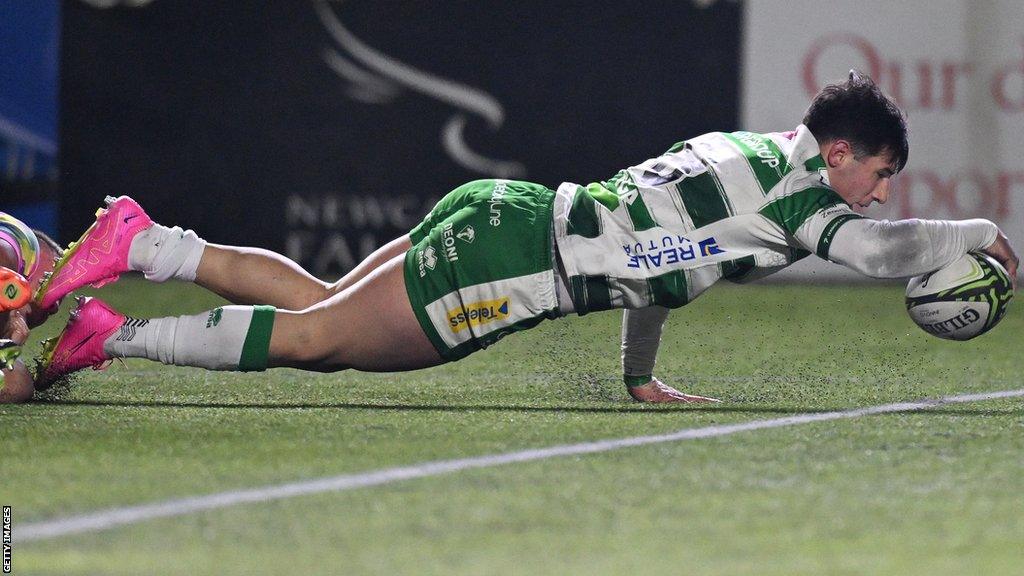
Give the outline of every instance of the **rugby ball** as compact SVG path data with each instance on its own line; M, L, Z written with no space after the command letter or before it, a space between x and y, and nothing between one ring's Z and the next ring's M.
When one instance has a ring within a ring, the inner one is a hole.
M934 272L914 277L909 281L906 291L906 306L911 319L925 331L940 338L954 340L968 340L989 331L1001 320L1013 295L1012 283L1005 269L991 257L980 253L969 253L951 264Z

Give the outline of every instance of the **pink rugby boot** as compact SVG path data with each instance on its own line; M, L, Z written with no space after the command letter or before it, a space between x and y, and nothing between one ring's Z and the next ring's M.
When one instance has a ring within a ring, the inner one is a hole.
M37 375L36 389L46 389L63 376L90 366L97 370L104 369L111 359L103 350L104 341L114 332L125 324L126 317L113 309L99 299L80 296L76 298L77 306L61 334L44 342L43 359Z
M132 240L139 232L152 226L153 222L138 203L126 196L115 198L107 196L105 200L106 208L100 208L96 214L96 220L86 231L78 241L71 244L55 265L53 270L42 282L35 298L43 309L48 309L58 303L65 295L88 284L98 288L117 279L121 273L128 271L128 255Z

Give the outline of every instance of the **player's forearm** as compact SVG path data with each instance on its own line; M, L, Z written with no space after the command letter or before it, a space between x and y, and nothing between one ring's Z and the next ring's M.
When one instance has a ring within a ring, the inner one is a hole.
M980 250L990 245L995 239L998 232L997 226L988 220L978 219L958 221L913 219L894 221L858 219L846 223L837 233L829 252L829 259L868 276L879 278L893 278L913 276L933 271L951 263L969 251Z
M643 385L651 380L662 333L663 325L669 314L669 309L658 306L624 311L622 333L622 363L624 379L627 385Z

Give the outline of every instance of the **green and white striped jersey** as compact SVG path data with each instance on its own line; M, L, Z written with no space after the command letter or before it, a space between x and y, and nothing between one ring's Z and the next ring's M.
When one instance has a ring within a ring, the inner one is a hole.
M802 124L795 132L762 134L748 132L710 133L676 144L663 155L621 171L609 180L582 186L566 182L558 189L553 213L556 244L577 314L613 308L640 308L652 305L671 307L684 306L721 278L739 281L762 277L779 270L813 252L826 259L833 236L844 223L859 216L829 187L827 173L816 139Z

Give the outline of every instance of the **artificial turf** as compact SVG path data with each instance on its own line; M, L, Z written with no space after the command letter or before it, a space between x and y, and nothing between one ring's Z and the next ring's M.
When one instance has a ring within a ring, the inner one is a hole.
M672 315L666 327L657 374L683 391L720 397L725 403L712 406L646 406L630 402L618 377L619 312L552 321L455 364L413 373L320 375L280 369L260 374L224 374L131 361L102 372L86 371L60 399L0 408L3 449L0 503L14 508L14 574L1024 574L1024 402L1018 399L949 405L923 412L870 416L466 471L350 491L238 506L41 541L17 543L18 525L113 507L447 459L966 393L1024 388L1018 366L1024 317L1014 305L995 331L968 343L945 342L925 334L909 323L896 285L841 287L758 285L720 287ZM197 288L178 284L155 286L130 278L96 293L134 316L197 313L221 302ZM56 318L38 336L60 329Z

